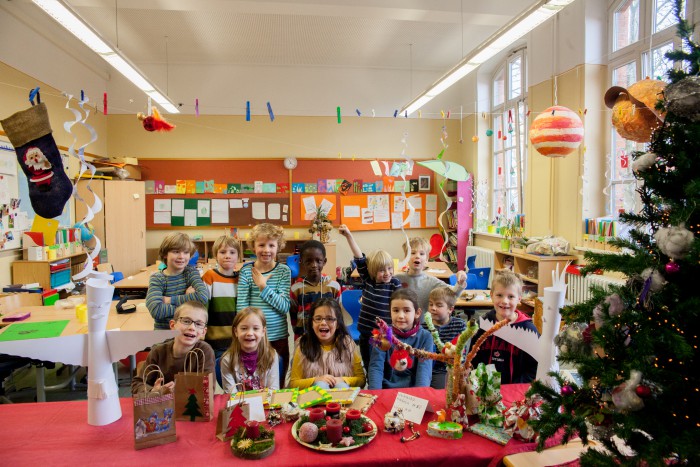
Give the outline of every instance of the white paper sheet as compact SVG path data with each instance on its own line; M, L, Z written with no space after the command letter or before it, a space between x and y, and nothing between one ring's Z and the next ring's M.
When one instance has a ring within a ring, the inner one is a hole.
M334 205L333 203L326 199L323 199L319 207L321 211L327 214L328 214Z
M154 212L154 224L171 224L171 213L169 212Z
M280 219L281 215L281 207L279 203L270 203L267 207L267 215L268 219L276 219L274 220Z
M374 215L373 211L367 208L362 208L362 224L373 224L374 222Z
M403 218L401 213L397 213L393 212L395 213L391 213L391 217L392 229L401 229L401 227L403 222Z
M254 193L262 193L263 191L263 182L261 181L255 181L254 184Z
M437 195L431 194L427 195L426 196L426 210L433 210L433 211L437 209Z
M176 194L177 192L176 185L164 185L164 194Z
M198 200L197 205L197 216L200 217L210 217L211 201L212 200Z
M230 223L229 222L229 212L230 211L227 210L223 211L212 211L211 216L211 223L222 224Z
M360 212L360 207L356 205L347 205L343 207L343 217L346 218L359 218L361 213Z
M399 409L402 410L405 420L415 423L420 424L426 411L433 412L432 406L428 411L429 404L429 400L416 397L402 392L398 392L394 403L389 413L393 413Z
M398 196L394 198L394 204L393 211L397 213L402 213L404 212L406 207L405 204L405 198L400 196Z
M425 227L436 227L437 225L437 215L436 211L426 211L425 214Z
M228 212L229 208L229 204L227 199L213 199L212 202L212 206L211 208L212 212L221 212L225 211Z
M381 222L388 222L390 218L390 213L388 209L379 209L374 211L374 221L378 223Z
M243 200L241 199L229 199L229 204L230 208L235 208L233 209L242 208L243 206Z
M165 211L170 212L171 210L171 199L154 199L154 212L160 212Z
M409 196L407 200L411 205L414 209L419 210L423 209L422 208L422 198L419 196Z
M197 211L193 209L185 209L184 212L184 225L187 226L196 226Z
M252 202L252 215L253 219L260 220L266 220L266 202Z
M420 216L420 212L417 211L416 210L410 218L409 225L412 228L418 228L422 227L421 222Z
M172 215L175 216L181 217L185 215L184 208L184 200L182 199L173 199L172 202Z
M302 201L304 208L305 213L304 217L307 221L314 218L316 211L316 205L315 198L311 196L306 197L302 197ZM311 217L308 216L311 215Z
M370 160L371 167L375 176L381 176L382 174L382 172L378 161L376 160L372 160L371 162Z

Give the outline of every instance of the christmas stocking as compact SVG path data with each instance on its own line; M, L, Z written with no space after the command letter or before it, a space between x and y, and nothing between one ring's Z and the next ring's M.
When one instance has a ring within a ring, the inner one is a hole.
M0 121L7 136L15 149L19 163L28 180L30 201L35 212L42 217L49 219L59 216L72 193L72 185L63 167L60 154L52 135L47 109L43 102L16 113L6 119Z

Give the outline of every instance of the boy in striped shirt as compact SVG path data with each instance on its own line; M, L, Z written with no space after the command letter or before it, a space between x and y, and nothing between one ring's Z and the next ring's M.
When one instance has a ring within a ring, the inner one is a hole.
M284 231L281 227L266 223L256 225L252 230L248 244L257 257L254 263L247 263L240 269L237 302L236 306L238 311L250 306L260 308L265 315L267 335L271 345L277 352L282 363L280 374L280 380L286 375L289 362L290 353L288 341L288 329L290 301L291 272L288 266L277 262L277 253L285 247Z
M209 294L208 323L205 341L211 345L217 358L221 356L230 346L232 338L232 324L236 314L236 302L238 278L238 273L235 269L242 256L242 250L240 242L234 237L223 235L214 242L213 249L216 253L217 267L206 271L202 277Z
M429 293L429 303L428 310L431 315L432 320L440 338L443 343L452 342L454 338L460 335L466 328L466 324L461 318L453 316L454 307L456 300L456 296L453 290L447 287L436 287ZM435 361L433 364L431 387L437 389L444 389L446 384L447 368L444 362ZM423 322L423 327L427 327L425 322Z
M371 346L369 342L372 332L376 327L376 318L380 317L391 327L390 302L391 294L396 290L402 288L401 282L394 276L393 259L385 250L378 250L372 253L367 257L363 254L348 227L344 224L338 228L339 233L345 237L354 256L358 272L363 282L363 289L360 313L358 320L359 341L360 351L366 371L368 371L371 350Z

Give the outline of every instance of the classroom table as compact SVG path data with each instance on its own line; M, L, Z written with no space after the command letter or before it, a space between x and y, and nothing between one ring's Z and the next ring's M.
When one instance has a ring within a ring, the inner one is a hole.
M490 294L490 290L464 290L455 303L455 308L489 308L493 306L493 303Z
M129 295L146 296L151 275L158 271L158 265L154 264L149 266L140 272L134 275L126 277L119 281L112 284L121 296ZM204 272L216 266L215 264L209 263L202 263L202 269ZM244 263L239 263L235 266L235 270L239 270Z
M371 443L353 451L332 454L314 451L296 443L291 434L292 423L283 423L274 428L276 439L275 452L268 458L258 461L241 461L232 455L229 444L215 439L216 417L210 422L176 422L177 442L138 451L134 450L133 419L133 406L130 398L120 399L123 414L121 419L107 426L94 427L87 424L87 401L75 401L29 404L0 405L0 419L16 421L0 425L0 437L3 441L3 465L43 464L58 465L221 465L225 462L244 463L251 465L316 466L329 464L375 467L391 463L409 466L478 466L497 465L504 455L525 450L534 450L535 444L511 440L508 445L503 446L471 433L465 433L461 440L446 440L429 437L425 432L427 423L435 418L434 414L426 413L421 424L416 427L422 433L419 439L406 443L400 442L401 434L390 434L382 431L384 414L390 410L399 390L361 391L378 395L378 399L368 412L368 416L378 425L380 431ZM435 409L444 408L445 391L428 388L406 388L399 391L429 400ZM522 397L529 385L503 385L501 389L506 405ZM216 412L223 407L226 395L215 396Z
M424 272L442 280L448 280L454 273L450 270L448 265L444 262L436 261L429 261L427 267ZM356 278L360 276L356 269L352 272L351 276ZM405 271L395 271L395 274L398 274L407 272L407 268Z

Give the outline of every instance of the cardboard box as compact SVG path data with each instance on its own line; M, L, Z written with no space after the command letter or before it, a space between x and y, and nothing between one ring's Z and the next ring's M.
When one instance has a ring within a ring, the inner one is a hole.
M23 250L23 260L36 261L44 261L44 247L40 246L31 246Z

